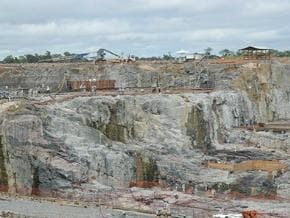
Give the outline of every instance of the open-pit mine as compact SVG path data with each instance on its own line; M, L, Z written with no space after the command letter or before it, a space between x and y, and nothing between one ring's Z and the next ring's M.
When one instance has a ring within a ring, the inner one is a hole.
M233 214L232 217L290 217L290 173L288 168L290 163L290 64L286 61L276 59L255 61L246 60L229 62L205 60L197 62L157 61L143 61L114 63L107 61L96 63L49 63L6 65L0 65L0 208L4 217L222 217L217 214Z

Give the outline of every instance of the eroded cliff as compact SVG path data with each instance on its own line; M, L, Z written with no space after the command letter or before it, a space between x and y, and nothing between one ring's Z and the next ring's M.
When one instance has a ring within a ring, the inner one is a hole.
M211 189L220 194L240 194L244 196L290 197L289 169L267 171L256 169L240 171L212 168L207 163L239 163L251 160L279 161L287 167L289 163L289 134L286 130L281 133L249 131L245 127L264 122L290 120L289 86L290 70L289 65L275 64L245 65L231 70L212 68L216 70L209 69L210 78L216 78L216 89L209 93L157 94L127 95L79 97L49 104L37 104L33 101L19 101L2 104L0 120L1 127L0 136L0 178L1 190L28 195L41 195L90 198L92 193L123 190L133 186L151 188L156 186L198 195L203 195ZM141 72L127 73L134 76L129 80L133 82L138 77L142 84L148 83L139 76ZM178 76L176 80L183 84L186 73ZM124 72L110 72L117 78ZM147 84L152 85L152 81Z

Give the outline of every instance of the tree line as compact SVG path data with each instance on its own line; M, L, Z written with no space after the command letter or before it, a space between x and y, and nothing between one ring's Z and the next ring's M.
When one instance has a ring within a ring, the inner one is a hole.
M47 51L43 54L28 54L21 56L16 56L10 55L4 58L2 62L5 63L9 64L16 63L14 64L21 63L35 63L49 61L53 59L69 57L69 56L74 55L68 52L64 52L63 54L53 54L49 51Z
M31 63L48 62L53 60L54 59L61 59L75 55L69 52L65 52L62 54L53 54L49 51L47 51L43 54L28 54L20 56L16 56L10 55L4 58L2 62L3 63L8 64L27 63ZM237 57L242 55L240 51L233 51L228 49L224 49L218 52L221 57ZM272 56L277 57L290 57L290 50L281 51L273 49L270 50ZM169 52L168 54L164 54L163 57L138 58L137 59L141 60L145 59L146 60L173 60L174 58ZM204 50L205 54L210 58L217 58L218 56L211 54L211 53L213 49L209 47Z

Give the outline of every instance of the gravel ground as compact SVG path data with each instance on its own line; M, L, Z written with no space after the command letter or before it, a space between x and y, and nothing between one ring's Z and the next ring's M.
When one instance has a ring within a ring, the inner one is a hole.
M43 200L35 200L19 198L13 198L5 196L0 197L0 214L3 212L10 212L14 214L22 215L18 217L41 218L91 218L104 217L108 218L112 217L141 218L147 218L154 217L156 215L125 211L115 209L105 208L100 209L99 207L78 205L62 201L54 202ZM255 210L259 213L261 217L274 218L282 217L285 218L290 218L290 202L255 200L246 200L218 201L217 199L209 202L204 201L205 205L199 205L204 208L213 209L218 207L225 208L230 208L226 210L229 213L241 211L241 205L246 206L247 210ZM189 207L190 208L179 208L179 212L184 214L191 215L185 217L192 217L193 208ZM199 211L194 208L195 214L200 214L196 212L202 212L203 217L209 217L210 211ZM194 205L199 206L196 202Z
M139 213L131 212L126 212L119 210L104 209L100 210L100 208L92 207L87 207L87 208L76 206L63 205L63 206L56 203L46 202L42 202L34 201L23 199L12 199L14 200L0 199L0 212L11 212L15 214L29 216L29 217L48 218L86 218L109 217L115 217L144 218L155 217L152 215L148 215Z

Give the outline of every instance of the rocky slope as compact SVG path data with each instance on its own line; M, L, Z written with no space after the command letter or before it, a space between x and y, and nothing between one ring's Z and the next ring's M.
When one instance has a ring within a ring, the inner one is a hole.
M153 94L130 96L101 96L81 97L45 105L39 105L29 101L20 101L1 104L0 112L0 177L1 189L10 193L19 193L25 195L37 194L54 196L90 198L95 193L123 190L133 186L148 188L156 186L198 195L204 195L214 190L217 194L239 194L243 196L257 196L290 198L289 171L267 173L258 170L235 172L207 167L207 162L239 163L251 160L280 160L284 165L289 165L289 133L253 132L239 127L259 122L286 120L290 119L289 82L290 66L277 63L270 65L245 65L234 69L218 66L211 66L207 78L216 78L216 90L210 93L164 94ZM109 75L119 78L125 71L129 75L141 75L140 66L136 72L130 72L131 66L123 71L112 71ZM176 74L175 84L184 84L187 72L170 72L169 75ZM153 85L144 77L137 76L142 84ZM183 69L194 70L189 66L183 66ZM135 76L128 79L134 84ZM195 81L194 75L187 76ZM91 74L83 72L82 76ZM73 72L68 67L67 72Z
M143 62L114 64L105 62L97 65L90 63L64 64L29 64L10 66L0 66L0 89L8 89L12 91L19 89L41 90L47 86L49 86L52 92L59 91L60 86L62 91L67 91L68 87L66 81L85 80L93 79L100 80L116 80L116 86L120 88L123 84L127 87L140 87L144 88L157 86L157 81L163 87L173 87L194 86L198 87L205 84L209 81L215 79L210 77L206 70L200 66L196 66L192 63L186 63L182 64L167 62ZM214 67L208 70L215 72L221 70L220 67ZM62 87L61 84L65 81L64 85Z

